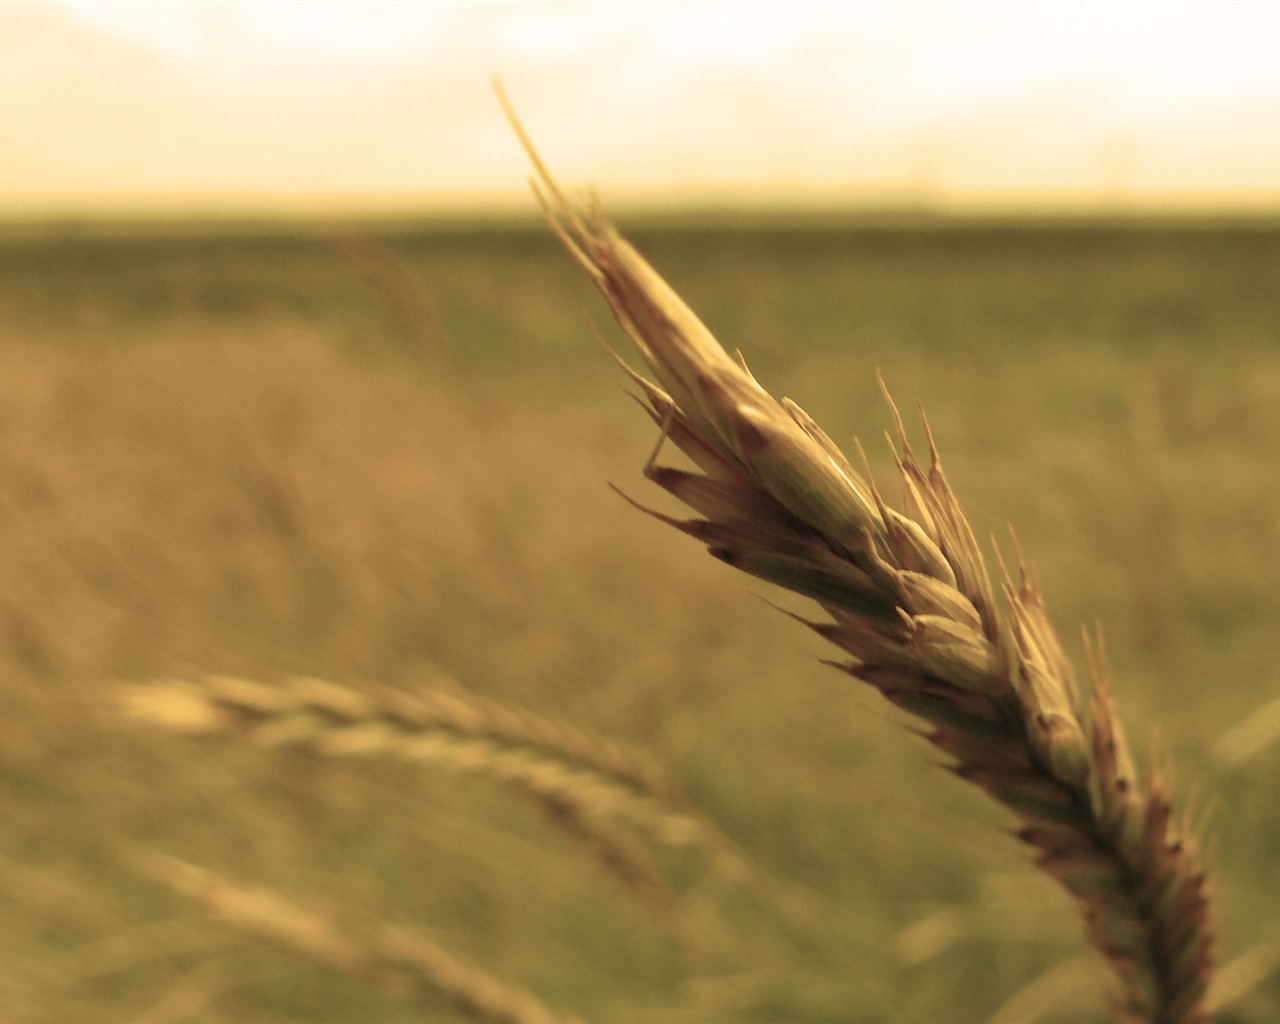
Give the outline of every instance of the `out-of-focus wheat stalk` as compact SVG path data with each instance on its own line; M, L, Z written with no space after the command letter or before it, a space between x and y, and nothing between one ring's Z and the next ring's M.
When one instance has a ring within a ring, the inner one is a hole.
M594 786L655 800L671 800L675 787L654 763L640 753L569 726L443 683L412 694L386 687L358 689L315 678L289 677L276 684L223 675L205 674L122 686L118 693L126 715L183 732L247 731L264 746L305 746L331 756L389 756L449 767L462 772L491 773L540 793L556 794L569 783L566 773L574 769L590 774ZM485 758L486 744L505 753L525 755L499 764ZM560 767L542 777L537 770L544 762Z
M118 692L125 715L134 720L186 733L227 732L262 746L303 748L325 757L389 758L494 780L547 812L554 823L581 844L611 874L647 900L666 901L665 887L639 851L611 821L620 820L649 837L674 845L705 846L729 857L726 844L707 823L679 807L671 782L643 755L560 723L457 689L439 688L412 695L387 688L366 692L314 678L290 678L277 685L213 674L124 685Z
M329 238L334 248L367 283L382 300L404 337L424 352L436 351L442 347L443 340L430 307L406 266L386 243L373 235L352 230L334 231Z
M312 678L292 677L275 684L222 675L211 674L120 685L112 697L123 714L134 722L185 734L225 734L233 740L272 748L293 747L324 757L388 758L495 781L536 806L592 860L629 893L661 915L693 953L697 937L686 935L673 893L643 839L692 851L738 891L785 926L807 949L824 949L810 899L773 878L710 821L683 807L670 781L643 755L561 723L464 691L441 680L437 688L412 695L388 688L369 687L362 690ZM160 871L164 880L213 878L196 867ZM186 888L207 894L234 892L223 885L193 883Z
M269 747L295 747L328 757L388 758L495 781L546 812L551 821L627 891L664 914L672 909L672 895L647 851L632 834L667 846L692 850L742 893L781 918L805 941L813 940L814 917L799 894L778 882L750 858L712 822L684 807L667 777L644 755L567 725L441 683L439 687L414 694L388 688L360 690L313 678L293 677L274 685L236 677L211 674L122 685L114 694L126 718L182 733L227 733L242 741Z
M971 527L943 471L927 422L928 460L918 459L892 402L901 501L894 507L809 416L789 399L776 400L756 382L741 357L732 358L666 282L616 231L593 201L583 209L570 202L551 177L499 89L499 95L536 171L535 191L557 236L599 289L657 383L627 369L663 436L693 461L696 473L648 463L645 475L698 514L690 520L652 514L698 540L719 560L818 602L826 618L806 623L849 656L839 666L924 722L923 735L950 758L952 772L988 793L1017 816L1017 836L1034 851L1036 862L1074 897L1089 938L1104 958L1115 1019L1176 1024L1209 1020L1203 1001L1212 973L1214 938L1207 881L1192 823L1173 814L1166 771L1152 756L1144 784L1137 778L1097 643L1090 657L1091 694L1084 700L1034 580L1019 564L1016 580L1001 567L999 586L993 585Z
M577 1019L554 1014L538 998L460 960L425 937L376 920L336 922L298 906L279 893L265 888L242 886L202 868L153 851L133 851L128 857L140 872L203 905L225 923L309 956L370 985L411 986L431 998L444 998L473 1020L504 1024L570 1024Z

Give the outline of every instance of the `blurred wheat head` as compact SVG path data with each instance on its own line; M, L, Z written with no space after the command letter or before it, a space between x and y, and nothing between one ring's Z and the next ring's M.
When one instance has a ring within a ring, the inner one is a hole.
M556 235L605 297L616 320L656 380L650 380L620 362L661 434L644 475L697 514L688 520L650 513L705 545L710 554L732 566L817 602L825 617L803 622L847 655L837 666L921 720L920 734L950 758L950 771L986 792L1015 815L1017 837L1033 852L1036 864L1065 888L1079 909L1088 938L1101 955L1115 1020L1186 1024L1210 1020L1205 1000L1214 963L1214 930L1198 827L1173 811L1167 772L1154 758L1140 781L1113 700L1099 639L1088 642L1089 687L1083 698L1033 576L1019 559L1013 576L1002 565L994 585L978 543L943 469L926 421L927 459L917 457L891 399L900 500L891 505L860 458L861 472L802 408L761 388L740 356L732 358L669 285L610 224L594 199L573 204L552 178L499 88L499 96L536 172L534 190ZM657 456L667 441L689 458L695 471L659 466Z
M319 758L401 761L446 775L484 779L541 812L581 858L614 882L616 889L654 914L688 960L705 960L702 937L687 930L680 894L674 888L661 852L688 852L701 877L723 883L810 950L820 948L821 928L805 896L767 873L710 820L684 804L671 780L645 755L563 722L468 692L443 677L414 694L368 683L358 689L315 678L291 677L271 683L214 673L123 684L112 692L118 712L136 724L180 734L218 736L260 748L301 750ZM422 1005L443 998L468 1019L507 1024L539 1024L577 1019L553 1012L532 993L456 956L423 934L374 919L357 908L343 908L341 919L299 907L281 892L240 883L153 849L125 850L127 867L202 905L224 925L338 969L371 989L390 989Z

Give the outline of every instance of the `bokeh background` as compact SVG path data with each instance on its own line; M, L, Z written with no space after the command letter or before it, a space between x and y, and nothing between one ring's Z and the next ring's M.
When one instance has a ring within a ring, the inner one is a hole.
M1100 622L1131 738L1173 762L1180 802L1209 810L1222 936L1221 1021L1280 1017L1280 809L1277 805L1280 502L1280 8L1273 4L32 3L0 5L0 799L0 1008L9 1020L267 1021L457 1019L447 1001L425 1003L229 928L134 870L131 851L157 849L333 916L394 921L587 1021L1103 1021L1106 1006L1069 906L1025 861L999 812L941 770L898 715L818 660L830 652L759 598L780 599L623 503L605 483L661 505L639 474L655 435L591 333L617 341L602 304L536 215L525 160L491 92L499 76L546 159L565 185L594 187L630 237L768 388L796 399L842 443L860 437L881 480L893 477L877 369L905 409L920 399L978 533L1009 556L1012 523L1074 658L1081 624ZM690 807L720 828L792 896L791 914L686 851L651 851L673 899L660 913L612 883L548 821L484 780L159 732L121 721L111 698L121 684L209 671L272 681L290 673L412 691L453 683L645 750L670 771Z

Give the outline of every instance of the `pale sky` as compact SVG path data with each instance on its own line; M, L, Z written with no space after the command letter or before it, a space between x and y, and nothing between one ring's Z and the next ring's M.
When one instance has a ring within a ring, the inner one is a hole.
M528 207L527 166L492 94L490 79L499 76L547 161L564 183L594 185L608 202L930 204L946 208L1038 205L1246 208L1280 211L1280 3L1150 2L907 3L872 0L839 3L579 2L133 2L0 2L0 216L62 216L104 210L150 213L419 211L441 205Z

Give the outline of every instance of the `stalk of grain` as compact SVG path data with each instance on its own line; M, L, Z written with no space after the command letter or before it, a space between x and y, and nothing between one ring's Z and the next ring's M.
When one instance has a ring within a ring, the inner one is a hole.
M317 679L294 677L275 685L231 676L211 674L120 686L116 695L127 718L183 733L231 733L241 740L269 747L294 747L328 757L386 758L489 779L531 802L625 889L666 916L673 909L671 892L643 847L632 841L631 832L665 845L696 850L718 872L767 909L782 916L802 939L813 936L813 916L798 897L753 862L716 825L683 807L670 780L644 755L567 725L445 685L413 695L386 687L360 690Z
M200 903L227 924L303 954L373 986L401 990L405 987L433 1001L443 997L471 1019L496 1024L574 1024L578 1019L555 1014L536 997L462 961L424 936L375 920L334 920L297 906L280 893L264 888L239 885L207 870L154 851L134 851L127 856L139 872Z
M694 844L705 839L707 826L677 806L673 785L640 754L559 723L456 689L439 688L414 695L389 689L362 691L314 678L290 678L277 685L212 674L186 679L169 679L123 687L118 694L128 717L188 733L230 732L261 746L302 748L327 757L387 758L491 779L537 805L614 877L655 905L665 907L669 899L664 884L642 855L610 821L618 818L652 837L671 843Z
M1091 695L1082 701L1068 661L1033 580L1020 566L1016 582L1001 568L1002 609L971 528L943 471L927 422L928 464L916 457L892 402L902 499L891 507L865 471L860 473L819 426L792 401L775 399L719 343L664 280L615 230L593 202L582 212L567 200L546 169L499 88L499 98L537 173L534 188L555 233L600 291L657 382L628 370L662 435L690 458L698 472L661 467L652 456L644 474L698 514L687 521L652 513L705 545L713 557L818 602L827 617L804 622L850 656L838 666L925 722L923 736L951 758L951 771L989 794L1017 816L1017 836L1034 851L1037 864L1069 892L1083 917L1086 933L1105 963L1115 1020L1187 1024L1209 1020L1204 998L1212 975L1214 935L1196 833L1186 818L1174 819L1165 773L1152 758L1144 786L1136 776L1099 650L1090 660Z

